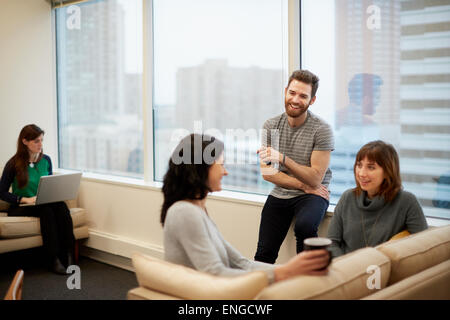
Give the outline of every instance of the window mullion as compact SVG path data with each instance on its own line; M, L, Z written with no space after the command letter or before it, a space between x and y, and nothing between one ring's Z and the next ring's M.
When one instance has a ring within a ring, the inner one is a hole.
M143 48L144 52L143 59L143 123L144 147L144 181L149 182L154 181L154 163L153 122L153 43L152 12L153 2L150 0L143 0Z

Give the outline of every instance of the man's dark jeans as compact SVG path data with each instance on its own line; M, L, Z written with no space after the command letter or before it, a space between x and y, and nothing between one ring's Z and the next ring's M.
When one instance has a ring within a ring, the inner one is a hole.
M289 199L280 199L269 195L262 211L257 251L255 255L255 260L270 263L275 263L281 244L285 238L294 217L296 218L294 229L297 246L297 254L303 250L303 240L310 237L317 237L317 233L318 227L324 216L330 202L319 196L311 194L305 194Z

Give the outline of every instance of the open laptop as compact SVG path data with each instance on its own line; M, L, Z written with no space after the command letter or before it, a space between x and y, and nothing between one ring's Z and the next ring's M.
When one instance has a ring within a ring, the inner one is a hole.
M32 205L37 205L56 202L74 199L78 196L77 195L81 179L82 173L78 173L62 174L58 175L42 176L39 182L38 189L36 197L36 202ZM27 206L27 204L22 204L19 206Z

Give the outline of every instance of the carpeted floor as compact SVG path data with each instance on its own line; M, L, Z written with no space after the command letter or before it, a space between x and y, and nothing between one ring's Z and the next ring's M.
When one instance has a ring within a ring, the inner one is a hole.
M38 248L3 254L0 254L0 299L4 297L17 269L23 268L24 272L23 292L22 299L25 300L126 300L127 291L137 286L137 282L135 274L129 271L112 266L84 257L80 257L79 264L81 274L80 281L81 289L69 289L67 283L68 282L73 285L75 283L71 275L60 275L49 272L45 266L38 260L41 253Z

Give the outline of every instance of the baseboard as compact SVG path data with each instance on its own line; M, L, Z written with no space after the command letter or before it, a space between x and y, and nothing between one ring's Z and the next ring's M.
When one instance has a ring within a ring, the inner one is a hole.
M84 246L80 246L80 256L87 257L94 260L110 265L123 269L133 272L135 272L134 268L133 268L131 259L129 258L116 255L99 250L91 248Z
M85 240L80 248L80 254L89 258L134 272L134 269L131 262L131 258L133 253L137 252L161 259L164 257L163 247L111 234L103 232L97 230L89 229L89 237L86 241Z

